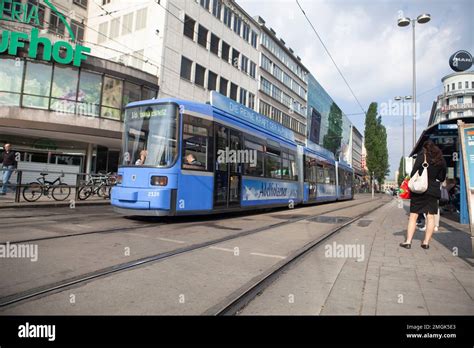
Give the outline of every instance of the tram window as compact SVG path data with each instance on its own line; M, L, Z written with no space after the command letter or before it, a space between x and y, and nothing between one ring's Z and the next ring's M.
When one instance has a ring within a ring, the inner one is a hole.
M296 166L295 155L291 153L289 155L289 171L290 169L289 175L291 180L296 180L298 179L297 175Z
M284 152L282 152L282 154L281 175L283 179L288 179L292 178L292 174L290 171L290 164L289 157L288 153Z
M183 156L182 165L183 169L203 170L207 170L210 156L209 147L209 132L210 122L197 118L185 115L183 125Z
M255 162L254 155L256 151L257 158L254 166L249 163L245 163L244 168L244 175L255 176L263 177L264 173L264 155L263 151L264 149L263 145L247 140L246 139L245 143L245 149L248 150L248 156L252 158Z
M280 151L271 147L267 147L265 157L265 175L266 177L275 178L281 178L282 171L281 168L281 158L280 160L281 153Z

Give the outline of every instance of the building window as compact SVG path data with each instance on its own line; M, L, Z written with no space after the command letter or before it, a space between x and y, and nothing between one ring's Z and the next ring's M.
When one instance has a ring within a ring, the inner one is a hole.
M280 81L284 80L283 79L283 70L280 68L275 64L273 66L273 75Z
M74 33L76 41L83 41L84 37L84 25L80 23L73 20L71 22L71 28Z
M136 19L135 30L140 30L145 28L146 27L147 19L147 8L144 8L137 11Z
M227 96L228 82L228 80L222 77L220 79L219 93L223 95Z
M222 5L222 0L214 0L213 2L213 6L212 13L214 16L220 20L221 19Z
M234 24L233 29L236 34L240 36L242 21L240 17L234 14Z
M229 7L228 7L224 5L224 16L223 21L224 19L224 24L230 28L231 28L232 12Z
M239 60L240 52L234 48L233 47L232 54L232 65L237 68L239 67Z
M113 39L117 38L119 36L120 30L120 18L115 18L111 21L110 32L110 38Z
M234 100L235 101L237 101L237 96L238 86L233 83L231 83L230 86L230 98Z
M455 89L455 83L452 83L452 91L456 90Z
M102 76L98 74L81 70L80 74L79 83L79 88L77 100L76 110L76 114L90 116L94 116L98 117L100 109L100 100L102 85ZM138 98L134 100L140 100L140 86L138 86Z
M183 56L182 55L181 67L180 76L185 79L190 81L191 80L192 62L192 61Z
M122 104L124 108L127 104L132 102L141 100L141 87L138 85L125 81L124 84L123 100Z
M252 61L250 61L249 73L251 77L255 78L256 76L256 64Z
M240 89L240 97L239 102L243 105L247 105L247 91L245 89L241 88Z
M106 41L108 38L108 34L109 22L104 22L99 25L98 42L99 44Z
M219 44L220 40L215 34L211 33L210 51L215 54L218 55L219 49Z
M23 91L22 106L43 109L48 109L49 105L49 100L52 72L52 65L50 65L29 61L26 66L26 72ZM3 101L1 97L0 98Z
M474 89L474 81L472 81L471 84L471 88Z
M252 30L251 33L251 45L255 48L257 48L257 34L256 32Z
M198 30L198 44L204 47L205 48L207 48L207 40L208 30L204 27L201 25L199 25Z
M51 10L50 16L49 27L49 31L57 35L59 35L64 36L65 28L64 22L52 11ZM99 40L101 37L101 35L99 35ZM108 22L104 23L108 25ZM99 27L99 32L100 30L100 25Z
M87 9L88 0L73 0L73 3L82 7L86 9Z
M230 47L226 42L222 41L222 48L221 57L224 61L229 62L230 52Z
M268 104L260 100L260 111L259 109L260 114L264 115L265 116L270 117L271 110L271 106Z
M447 84L447 92L449 92L449 84Z
M255 95L249 92L248 95L248 107L252 109L255 109Z
M249 60L246 56L242 55L241 62L241 70L246 73L248 72L248 64Z
M102 5L106 5L110 3L112 1L110 0L102 0Z
M465 89L468 89L469 87L469 82L467 81L465 81Z
M198 64L196 64L195 67L195 78L194 82L198 85L204 87L205 77L205 73L206 69L202 66Z
M464 112L460 111L462 112L457 112L457 117L459 118L460 117L464 117Z
M194 33L195 21L191 18L186 15L185 17L184 26L184 35L191 39L192 40L194 40Z
M250 32L250 26L248 24L244 23L243 22L243 26L242 37L243 37L245 41L249 42Z
M271 87L272 87L271 83L267 80L265 78L261 77L261 90L265 93L269 95L271 95Z
M457 99L457 104L464 104L464 97L462 96L458 96Z
M462 89L462 82L458 82L458 89Z
M121 118L122 95L123 87L123 82L124 81L105 76L104 79L102 97L102 101L101 116L106 118L110 118L120 120Z
M282 90L277 87L274 84L272 87L272 97L278 101L281 102L282 98Z
M212 71L208 71L208 80L207 89L210 90L217 90L217 74L213 73Z
M122 34L123 35L131 34L132 33L133 25L133 13L129 13L129 14L124 15L123 19Z
M262 53L261 60L261 67L269 72L271 72L272 63L270 59L264 55Z
M210 0L200 0L200 5L204 8L209 11L210 7Z
M54 69L52 91L51 96L53 99L51 101L51 109L68 113L74 113L74 110L77 93L78 74L78 70L72 69L68 67L64 67L57 65L55 65Z

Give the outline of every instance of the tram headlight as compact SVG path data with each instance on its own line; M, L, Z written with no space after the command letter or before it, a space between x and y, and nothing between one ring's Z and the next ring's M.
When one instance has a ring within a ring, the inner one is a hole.
M151 176L151 180L150 181L151 185L156 186L166 186L168 183L168 177L164 176Z

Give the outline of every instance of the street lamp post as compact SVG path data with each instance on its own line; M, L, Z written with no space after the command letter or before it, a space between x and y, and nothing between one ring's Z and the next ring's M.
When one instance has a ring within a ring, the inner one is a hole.
M413 98L410 96L400 97L402 96L398 96L394 98L397 101L402 101L402 170L403 176L404 178L406 174L405 165L405 121L404 104L405 100L409 100Z
M412 24L412 65L413 69L412 73L413 105L413 148L415 147L416 141L416 111L417 113L416 104L416 65L415 58L416 60L415 43L415 23L424 24L431 20L430 14L421 14L415 19L411 19L408 17L403 17L398 19L398 27L405 27Z

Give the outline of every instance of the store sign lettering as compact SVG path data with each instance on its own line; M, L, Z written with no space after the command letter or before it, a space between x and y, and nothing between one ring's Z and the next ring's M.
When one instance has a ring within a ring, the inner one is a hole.
M25 41L29 41L28 57L34 59L38 58L38 48L40 44L43 48L43 53L41 58L46 61L54 61L61 64L72 64L78 67L88 58L84 53L89 53L92 49L78 44L74 47L69 42L63 41L58 41L53 44L49 38L40 36L38 28L32 28L30 34L22 32L3 30L0 45L0 53L5 53L16 56L18 53L18 49L25 47ZM39 10L38 6L33 6L11 1L13 0L0 0L0 20L11 21L27 24L36 25L40 25L39 16ZM70 38L75 42L75 35L71 28L61 13L47 0L43 1L63 22L69 33Z

